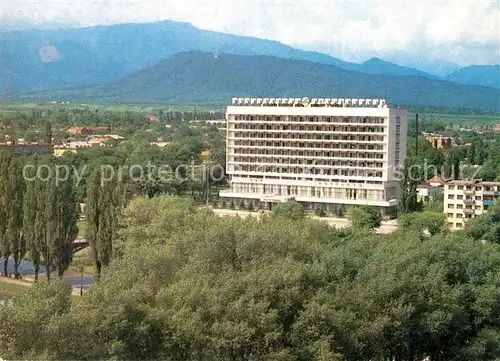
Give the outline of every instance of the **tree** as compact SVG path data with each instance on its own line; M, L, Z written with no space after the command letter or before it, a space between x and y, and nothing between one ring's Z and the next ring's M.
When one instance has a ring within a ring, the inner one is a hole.
M444 207L444 201L443 196L439 196L441 197L435 197L424 203L424 211L437 212L441 212L442 214Z
M380 227L382 219L382 216L380 212L376 207L368 206L357 206L349 209L348 214L348 218L351 223L352 227L356 228L365 229L374 229Z
M20 278L19 270L19 266L26 253L26 244L23 229L23 200L25 189L25 183L22 174L23 162L21 158L15 157L11 159L9 170L8 181L4 189L9 198L9 206L6 210L7 222L7 226L5 235L5 239L8 245L14 265L14 274L15 278Z
M351 227L339 231L323 222L306 218L301 221L276 215L255 217L223 219L206 209L198 209L190 199L160 196L152 198L139 197L131 201L120 214L119 250L96 285L76 304L71 304L69 286L60 282L40 283L15 300L12 307L0 308L0 354L8 359L122 359L223 361L246 360L388 360L397 361L420 360L429 355L432 360L498 360L500 292L500 245L487 242L479 245L462 231L435 234L424 241L414 232L399 232L384 236ZM73 342L80 337L85 343Z
M498 201L489 208L487 213L475 218L468 221L465 225L464 233L469 237L477 241L482 241L482 240L494 243L500 244L500 201Z
M85 212L87 223L87 237L92 253L98 275L100 275L103 267L108 266L111 259L113 247L112 243L114 238L117 225L117 219L118 211L122 201L121 196L121 189L115 178L109 181L105 181L101 179L100 169L95 169L91 176L87 189L87 194Z
M1 150L0 153L0 254L4 259L3 275L8 277L8 261L11 254L10 244L7 237L8 224L9 220L9 209L11 208L12 200L9 195L10 187L11 189L10 168L10 163L13 155L10 152Z
M38 281L41 257L41 249L42 233L44 238L45 230L40 228L45 224L39 220L42 216L43 204L41 200L43 193L43 189L41 185L41 181L35 179L26 183L26 192L24 197L23 212L23 234L26 244L27 251L29 252L34 269L35 282ZM36 170L32 168L27 168L27 178L32 180L35 176Z
M14 274L17 279L19 276L18 267L26 251L22 229L23 222L22 215L22 210L24 190L25 185L22 175L23 162L21 158L13 156L12 152L2 151L0 155L0 248L1 254L4 258L4 263L3 272L4 276L8 276L8 262L11 257L14 263Z
M59 216L58 225L58 236L56 239L53 258L54 260L53 265L57 271L59 278L63 276L64 271L68 269L71 259L73 247L73 243L78 234L78 230L77 223L80 211L79 206L75 199L75 194L73 188L73 180L70 177L57 187L58 197Z
M421 165L417 163L415 158L408 157L405 161L405 165L403 171L400 182L400 197L398 205L398 211L403 214L413 212L419 209L420 206L418 202L417 195L417 187L419 183L423 181L422 173L422 169Z
M275 216L282 217L297 221L305 218L305 214L304 207L299 203L295 201L289 201L277 204L273 209L273 213Z
M47 144L51 144L52 142L52 126L50 121L46 121L45 123L44 130L44 142Z
M443 213L442 209L438 211L428 211L405 214L398 218L398 230L401 232L415 232L422 237L445 233L447 231L446 218Z

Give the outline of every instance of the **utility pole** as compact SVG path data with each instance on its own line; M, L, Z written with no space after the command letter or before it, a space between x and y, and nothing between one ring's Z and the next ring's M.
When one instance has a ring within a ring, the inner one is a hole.
M418 112L415 117L415 155L418 156L418 148L419 130L419 117Z
M208 158L207 156L206 165L207 165L206 168L207 173L206 176L206 206L208 209L209 205L209 186L210 188L209 178L210 174L208 166Z
M81 273L80 286L80 295L82 298L83 294L83 273L84 269L82 265L80 268Z

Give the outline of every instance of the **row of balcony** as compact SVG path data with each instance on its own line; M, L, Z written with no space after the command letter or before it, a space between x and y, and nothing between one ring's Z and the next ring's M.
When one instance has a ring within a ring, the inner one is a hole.
M275 128L270 126L269 125L267 129L262 127L253 127L249 125L243 125L239 126L228 126L229 131L257 132L276 133L285 133L283 134L292 133L319 134L329 133L344 134L384 134L386 129L382 127L375 130L368 130L364 128L344 129L338 129L335 127L312 127L308 129L304 127L297 127L297 129L292 129L295 127L290 127L284 126Z
M237 136L228 135L227 140L258 141L266 141L270 142L275 141L280 142L281 145L283 142L294 143L300 142L303 143L316 143L317 145L336 144L378 144L383 145L387 143L383 138L381 139L373 137L367 137L362 140L360 139L301 139L279 138L252 137L247 137ZM285 146L290 146L290 143Z
M227 156L250 156L258 158L265 158L263 159L274 157L290 159L315 159L328 160L333 158L336 159L359 160L375 160L384 161L384 154L382 153L352 153L344 153L329 154L319 153L323 155L310 154L304 155L297 152L288 152L287 154L273 153L274 152L266 153L257 153L260 151L269 151L267 150L262 150L257 150L245 152L237 151L229 152Z
M382 142L387 138L382 135L372 135L368 134L364 135L360 134L354 134L350 132L344 133L349 135L340 136L336 134L326 134L323 132L316 132L316 135L312 134L300 133L293 132L272 134L256 133L251 131L247 132L236 131L228 133L228 138L258 139L259 140L276 139L286 141L288 140L293 141L329 141L333 140L344 141L375 141Z
M383 125L387 122L386 118L374 117L342 117L308 116L273 116L251 115L235 115L233 119L229 118L229 122L233 122L246 123L250 122L255 123L279 123L288 124L292 123L309 124L318 124L322 123L332 125L348 125L353 124L357 125L361 124L378 125Z
M378 170L383 169L383 163L371 163L361 162L357 164L346 162L343 164L339 162L329 164L313 163L315 164L284 162L261 162L253 161L229 160L227 164L236 165L247 165L270 166L292 166L300 168L317 169L331 168L342 169L369 169Z
M277 149L281 150L286 149L291 149L317 151L326 151L324 152L335 150L335 151L344 152L359 151L377 153L385 153L385 149L384 145L372 144L367 145L363 144L351 144L339 143L337 147L332 147L332 144L322 144L322 147L316 145L315 147L301 147L296 144L289 144L283 145L277 142L269 144L266 142L245 142L240 140L228 142L228 149L254 149L257 147L264 147L267 149Z
M384 174L382 171L355 168L353 169L346 169L346 167L342 167L336 168L332 167L321 169L316 168L312 169L298 167L256 166L242 166L228 165L227 170L228 174L251 175L288 176L326 177L336 176L337 177L345 177L345 179L354 178L361 180L368 178L382 178Z

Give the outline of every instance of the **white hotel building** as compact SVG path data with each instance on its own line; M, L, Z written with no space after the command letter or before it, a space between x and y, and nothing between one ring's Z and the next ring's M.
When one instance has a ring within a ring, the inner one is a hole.
M406 158L408 112L403 109L388 107L383 99L278 99L234 98L231 106L227 107L227 172L231 189L219 192L221 198L238 202L252 202L255 208L269 209L275 203L293 199L304 204L307 210L320 203L330 210L356 205L368 205L380 207L384 214L396 211L398 192L397 171Z

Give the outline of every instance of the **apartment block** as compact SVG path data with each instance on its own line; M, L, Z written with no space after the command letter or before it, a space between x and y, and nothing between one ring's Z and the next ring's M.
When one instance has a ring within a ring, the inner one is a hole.
M227 164L226 171L229 177L230 189L219 192L222 198L245 203L264 209L270 209L274 204L292 199L304 204L306 208L312 208L319 203L330 210L340 206L369 205L379 207L385 213L395 212L399 192L397 175L406 158L408 112L403 109L389 107L383 99L360 99L234 98L231 106L227 107Z
M450 229L459 229L463 228L465 223L470 219L483 214L488 211L488 208L500 197L500 182L464 181L451 181L445 184L444 191L444 210Z
M430 142L432 146L433 147L437 149L450 149L453 147L453 143L454 139L450 136L445 135L441 134L427 133L423 133L426 140Z

